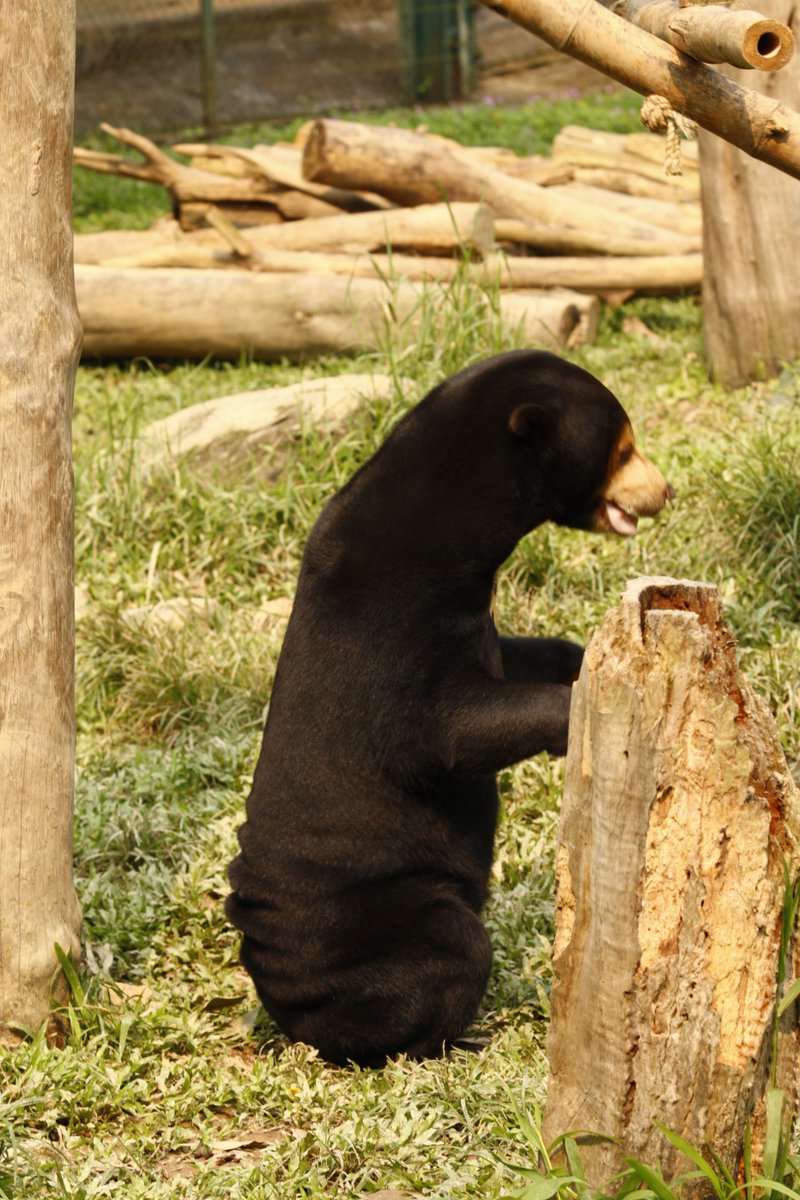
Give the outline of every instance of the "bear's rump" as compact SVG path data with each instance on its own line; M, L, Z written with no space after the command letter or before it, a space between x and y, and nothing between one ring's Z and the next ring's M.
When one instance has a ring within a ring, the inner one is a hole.
M326 1060L341 1063L351 1060L366 1065L377 1065L393 1054L406 1053L413 1057L441 1054L444 1047L460 1036L476 1014L491 968L492 954L489 939L477 915L461 898L428 899L394 910L391 921L377 922L375 913L360 929L342 927L332 944L307 930L304 943L295 938L291 960L285 948L264 944L244 935L241 960L253 977L263 1005L289 1037L315 1045Z

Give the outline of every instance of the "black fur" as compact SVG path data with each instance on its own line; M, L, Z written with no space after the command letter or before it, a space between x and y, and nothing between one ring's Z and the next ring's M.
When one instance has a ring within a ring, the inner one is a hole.
M478 915L486 899L497 811L495 771L541 751L566 752L570 685L579 671L583 650L568 641L498 637L490 612L494 574L522 537L544 520L589 529L612 453L627 418L615 397L589 374L546 353L523 351L496 357L445 380L402 420L381 448L325 508L310 535L273 691L262 749L240 837L241 852L231 866L228 917L243 933L242 958L269 1013L291 1038L311 1043L329 1061L380 1064L392 1054L435 1055L461 1035L475 1015L489 976L493 952Z

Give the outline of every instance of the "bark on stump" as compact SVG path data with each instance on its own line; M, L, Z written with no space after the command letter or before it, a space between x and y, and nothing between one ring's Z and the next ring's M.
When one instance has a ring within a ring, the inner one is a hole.
M72 274L71 149L75 31L75 3L48 5L39 0L15 0L0 20L0 110L4 136L0 170L0 307L3 334L0 344L0 779L0 1035L11 1023L37 1027L49 1016L52 981L57 972L56 941L67 951L77 950L80 916L72 879L72 815L74 751L74 620L71 447L70 434L72 394L80 337Z
M653 1123L657 1120L698 1147L709 1145L735 1169L747 1118L753 1113L756 1145L768 1081L784 893L782 859L797 876L800 794L788 771L771 715L738 671L733 638L724 625L719 597L711 585L647 577L631 584L592 640L574 693L557 866L557 910L545 1132L549 1139L569 1130L593 1130L617 1137L620 1144L587 1144L583 1149L588 1178L598 1187L623 1165L624 1154L660 1164L666 1178L687 1167ZM800 1057L796 1008L782 1017L777 1079L795 1108ZM798 969L794 943L786 966L789 980Z

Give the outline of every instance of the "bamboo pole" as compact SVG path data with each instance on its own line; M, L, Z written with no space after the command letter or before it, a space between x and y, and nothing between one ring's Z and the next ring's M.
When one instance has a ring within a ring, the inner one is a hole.
M577 58L643 95L657 94L666 98L675 110L759 160L800 179L800 115L767 96L753 92L605 9L594 0L519 0L479 0L482 4L540 37L556 49Z
M678 0L619 0L614 11L631 23L661 39L703 63L727 63L742 68L753 68L764 71L776 71L788 63L794 52L794 36L787 25L750 10L732 10L716 4L691 4L682 8Z

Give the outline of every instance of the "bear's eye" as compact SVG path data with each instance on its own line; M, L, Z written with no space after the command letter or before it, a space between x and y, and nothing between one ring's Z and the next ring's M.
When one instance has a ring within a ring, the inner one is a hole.
M621 467L625 465L632 458L634 451L634 447L629 445L620 451L618 458L618 466Z

